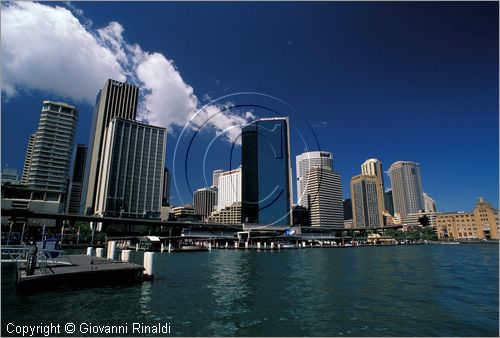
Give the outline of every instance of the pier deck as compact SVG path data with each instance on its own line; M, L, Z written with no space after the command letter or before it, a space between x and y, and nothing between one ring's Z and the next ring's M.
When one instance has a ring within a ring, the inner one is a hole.
M44 273L41 268L36 270L34 275L27 276L25 270L19 269L17 277L17 284L19 289L24 290L34 290L51 289L63 286L75 287L79 287L124 284L131 284L141 282L143 275L144 266L135 264L116 261L110 261L103 258L99 258L82 255L69 255L72 265L66 264L48 264Z

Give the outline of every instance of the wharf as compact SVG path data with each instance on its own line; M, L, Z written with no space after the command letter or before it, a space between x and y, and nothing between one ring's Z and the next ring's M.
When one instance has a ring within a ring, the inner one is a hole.
M108 260L104 258L100 258L83 255L68 255L71 264L48 264L42 269L38 267L33 275L26 275L26 271L18 267L17 280L17 285L20 290L27 291L34 291L58 288L62 286L71 287L86 287L110 285L124 285L142 282L144 269L142 265Z

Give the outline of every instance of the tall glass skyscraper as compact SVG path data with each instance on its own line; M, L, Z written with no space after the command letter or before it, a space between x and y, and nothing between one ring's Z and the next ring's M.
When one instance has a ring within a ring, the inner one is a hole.
M287 117L258 119L243 128L242 135L242 222L247 223L255 223L263 225L291 225L291 212L292 208L291 199L291 174L289 128L289 121Z
M119 117L131 120L135 120L138 97L138 87L133 85L109 79L105 84L103 89L99 91L94 111L89 141L87 163L84 186L86 205L86 214L93 214L96 203L97 185L102 170L101 165L104 138L104 134L109 125L110 121L115 117Z
M82 207L82 203L81 199L83 182L86 162L87 154L87 146L82 144L77 144L73 167L73 174L71 179L68 197L67 213L72 214L79 214L84 211Z
M393 163L389 169L390 174L393 198L394 210L395 213L399 213L402 219L408 214L417 212L424 209L424 201L422 185L420 173L419 164L414 162L406 161L398 161Z

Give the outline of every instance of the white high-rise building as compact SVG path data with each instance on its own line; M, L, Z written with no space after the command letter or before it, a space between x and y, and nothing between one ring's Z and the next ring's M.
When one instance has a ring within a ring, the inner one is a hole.
M236 202L242 202L242 193L241 168L240 168L229 171L225 171L219 175L218 180L218 186L217 211L220 211L225 208L230 206Z
M308 183L306 193L310 218L310 226L327 226L339 228L344 228L343 206L341 180L341 176L328 167L315 166L308 171L306 178Z
M433 198L431 198L428 194L424 192L423 194L424 202L424 211L427 212L435 212L437 211L436 204Z
M213 171L213 177L212 186L217 187L218 187L219 183L219 177L224 171L225 170L218 169Z
M27 174L25 183L32 188L37 189L56 191L66 193L68 185L70 167L73 152L77 121L78 119L78 112L75 107L62 102L44 101L41 113L39 125L36 134L30 136L25 167L25 170Z
M296 165L297 187L297 204L303 206L307 207L308 202L307 197L307 177L308 171L312 168L328 168L333 171L333 158L332 153L323 151L314 151L312 152L307 152L300 155L296 156Z
M393 163L389 169L391 181L394 207L394 212L400 214L402 219L404 219L408 213L414 213L424 209L424 200L419 165L418 163L407 161L398 161Z

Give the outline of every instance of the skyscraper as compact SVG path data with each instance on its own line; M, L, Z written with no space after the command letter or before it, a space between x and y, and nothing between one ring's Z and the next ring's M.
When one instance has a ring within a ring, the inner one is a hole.
M428 194L424 192L423 194L424 202L424 211L427 212L435 212L437 211L436 204L433 198L431 198Z
M27 184L28 182L29 171L31 163L36 135L36 133L30 135L27 148L24 165L22 174L21 183L23 184Z
M219 183L219 179L220 175L224 172L224 170L218 169L213 171L213 177L212 186L217 187L218 187Z
M78 114L77 109L73 106L60 102L48 101L44 101L41 113L39 125L33 141L31 136L28 147L27 156L25 163L28 163L27 176L26 184L34 189L57 191L62 193L66 193L73 150Z
M384 198L384 202L386 210L388 211L390 215L394 216L394 207L393 202L392 189L389 189L385 191Z
M289 121L287 117L257 119L242 129L242 218L244 223L256 223L264 225L292 225L291 214L292 207L291 194L291 174L289 128Z
M308 206L311 226L327 226L339 228L343 228L344 224L343 203L342 198L341 179L340 175L335 172L330 168L326 167L312 167L307 174L307 188L306 193L308 201Z
M236 202L241 202L242 196L242 171L240 167L236 169L222 172L218 177L218 187L217 206L216 210L220 211L223 209L232 205Z
M306 194L307 184L307 174L310 168L321 167L329 168L333 171L333 157L332 153L323 151L315 151L311 152L306 152L296 156L296 165L297 187L297 205L307 206L307 198Z
M193 198L193 204L196 214L201 216L203 220L209 217L214 210L214 208L217 202L217 188L212 187L210 188L202 188L195 191Z
M162 192L162 206L170 206L170 193L171 177L169 169L165 166L164 171L163 185Z
M135 121L138 95L138 87L109 79L105 84L103 89L99 91L95 105L89 142L87 165L84 187L86 204L86 214L93 214L97 192L97 183L101 173L101 164L103 147L104 135L106 129L114 117L119 117Z
M352 177L351 182L351 193L353 208L353 220L356 227L378 227L384 225L383 210L381 210L380 205L384 199L384 194L380 187L378 178L374 175L362 175L364 174Z
M71 178L68 197L67 210L67 214L76 214L83 213L82 200L81 202L82 191L85 169L86 160L87 156L87 146L82 144L77 145L73 164L73 173Z
M393 163L389 169L393 196L394 210L395 213L399 213L402 219L408 214L417 212L424 209L424 205L422 185L420 173L419 164L414 162L406 161L398 161Z
M343 202L343 208L344 216L344 220L348 220L353 219L352 200L353 199L344 199Z
M160 218L162 195L162 189L165 161L166 129L160 127L152 126L126 119L114 117L105 132L103 143L102 164L102 169L98 179L98 183L95 210L96 214L103 216L144 217Z
M365 161L361 166L361 175L372 175L376 176L377 180L378 189L383 193L385 192L384 183L382 164L378 159L372 158ZM379 208L381 215L385 209L385 202L383 197L379 204Z

